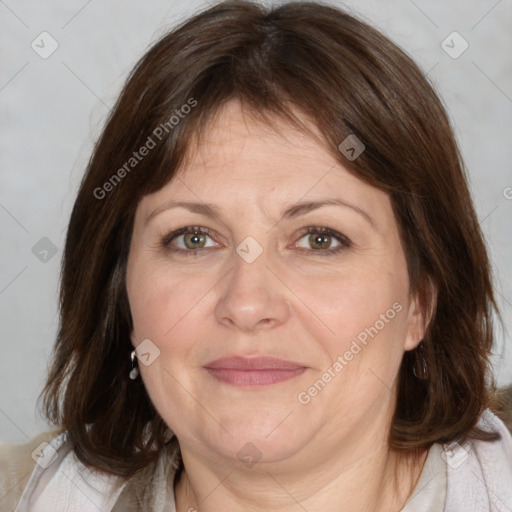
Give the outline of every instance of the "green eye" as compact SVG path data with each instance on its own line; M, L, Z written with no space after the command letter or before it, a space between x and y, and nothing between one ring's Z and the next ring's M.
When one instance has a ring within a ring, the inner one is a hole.
M204 248L206 241L206 237L204 233L198 232L194 232L192 233L187 233L183 235L184 245L189 249L193 249Z
M174 251L189 252L197 251L195 250L206 248L207 238L211 238L211 231L205 228L188 226L173 232L166 236L162 241L163 245ZM175 240L179 240L182 239L181 246L175 247L171 247L171 243Z
M305 239L312 249L305 248L307 254L330 255L337 253L350 246L350 241L343 235L327 228L311 227L307 229L306 234L301 237L300 240ZM333 248L331 248L333 238L338 241L338 245Z

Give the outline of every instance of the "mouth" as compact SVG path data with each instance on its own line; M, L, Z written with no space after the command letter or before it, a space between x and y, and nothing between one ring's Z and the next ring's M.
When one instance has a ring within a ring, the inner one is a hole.
M270 357L236 357L222 358L206 364L204 367L207 372L218 381L240 387L256 387L274 384L288 380L298 376L304 372L307 368L299 363Z

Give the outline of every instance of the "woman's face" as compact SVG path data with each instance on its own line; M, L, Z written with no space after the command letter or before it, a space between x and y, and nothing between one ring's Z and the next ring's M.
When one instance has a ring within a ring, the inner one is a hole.
M237 463L308 460L309 464L368 439L386 439L394 407L397 373L404 351L413 349L423 336L423 323L414 298L410 296L406 261L388 195L353 176L318 143L279 120L279 133L243 114L237 101L228 103L202 146L197 149L179 176L159 191L143 198L137 209L127 271L127 288L134 327L131 340L135 347L144 341L140 372L152 402L184 448L211 458Z

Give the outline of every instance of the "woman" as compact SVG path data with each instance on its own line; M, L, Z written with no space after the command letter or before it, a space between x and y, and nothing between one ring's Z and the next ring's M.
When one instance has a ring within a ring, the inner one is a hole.
M496 413L503 409L490 372L494 300L488 259L452 130L438 98L418 67L398 48L376 30L340 10L317 3L288 3L268 11L248 2L228 1L194 16L153 46L134 69L96 146L80 188L70 221L63 262L60 331L43 397L46 416L58 428L11 450L17 460L5 464L7 502L16 512L71 509L113 511L313 510L408 511L512 510L512 437Z

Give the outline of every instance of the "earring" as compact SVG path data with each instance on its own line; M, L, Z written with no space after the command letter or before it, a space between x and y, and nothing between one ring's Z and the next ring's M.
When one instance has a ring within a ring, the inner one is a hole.
M427 380L429 376L428 367L426 360L424 356L424 344L423 339L417 348L416 353L416 360L413 366L412 371L415 377L420 380Z
M139 375L139 371L135 363L136 354L136 350L133 350L130 355L131 365L131 369L129 373L129 377L131 380L135 380L138 376Z

